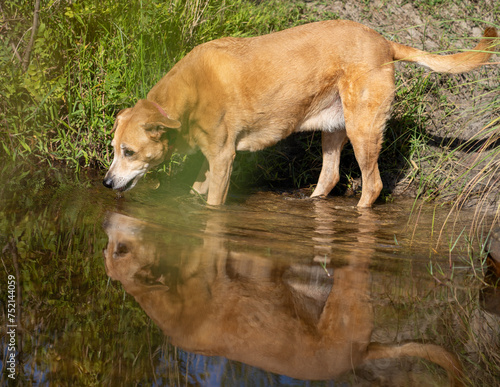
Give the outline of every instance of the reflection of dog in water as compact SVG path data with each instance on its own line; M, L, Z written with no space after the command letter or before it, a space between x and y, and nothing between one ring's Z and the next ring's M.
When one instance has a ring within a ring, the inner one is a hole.
M320 267L294 264L283 265L251 253L231 251L224 239L213 235L222 228L217 221L208 222L207 229L211 231L200 238L182 236L174 237L157 227L120 214L111 214L104 227L110 239L104 252L107 275L120 282L175 345L192 352L208 355L216 355L239 361L276 373L300 379L332 379L373 359L418 356L438 364L446 369L452 381L460 385L461 366L456 357L437 345L412 343L396 346L370 343L374 317L369 297L370 285L369 260L354 260L343 267L336 268L331 278L317 271Z

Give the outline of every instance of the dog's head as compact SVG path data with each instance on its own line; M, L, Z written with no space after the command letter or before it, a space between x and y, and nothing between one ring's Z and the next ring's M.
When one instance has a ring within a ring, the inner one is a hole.
M132 188L148 169L162 162L172 146L173 137L177 134L181 125L179 121L170 118L159 105L148 100L139 100L134 107L120 111L116 119L114 127L115 134L112 143L114 150L114 158L112 164L103 181L105 187L121 191L125 191Z

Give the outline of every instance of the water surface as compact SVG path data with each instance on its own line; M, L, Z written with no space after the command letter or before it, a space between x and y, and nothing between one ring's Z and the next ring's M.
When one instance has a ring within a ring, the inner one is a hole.
M355 198L333 197L311 201L298 192L259 192L231 197L226 206L210 210L200 200L185 193L179 195L166 188L155 189L146 182L121 198L101 187L99 180L88 177L73 183L41 185L36 192L26 192L21 184L5 184L1 200L2 287L10 274L16 278L16 378L13 385L199 385L203 386L266 385L448 385L449 377L442 366L450 367L451 377L464 377L466 384L496 385L498 381L498 296L482 283L482 273L472 270L482 256L471 254L465 236L474 214L463 213L460 219L453 218L442 228L449 209L407 201L379 204L372 210L358 210ZM7 381L8 334L2 326L2 382ZM398 351L411 352L420 356L398 357Z

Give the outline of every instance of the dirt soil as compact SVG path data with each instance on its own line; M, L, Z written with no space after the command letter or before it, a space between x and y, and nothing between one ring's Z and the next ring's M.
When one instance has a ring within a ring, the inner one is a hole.
M462 176L479 157L484 157L489 151L498 158L500 143L500 128L498 121L500 114L500 96L497 91L500 77L499 55L494 55L490 61L498 64L486 66L467 74L453 75L431 75L431 80L438 83L438 91L425 92L425 129L428 139L416 178L410 178L412 171L403 171L403 176L393 177L383 175L384 183L394 195L415 195L422 179L433 172L433 178L447 180L452 176ZM497 0L473 1L467 0L455 2L439 0L406 1L402 0L350 1L306 1L307 12L316 13L319 19L333 18L348 19L362 23L376 30L388 39L432 52L472 48L489 22L498 27L500 22L500 6ZM491 210L498 211L500 180L500 160L492 163L479 163L467 179L469 183L479 173L488 174L489 179L474 186L478 193L468 197L467 205L476 205L480 197ZM427 74L414 65L397 64L397 82L405 82L420 74ZM459 151L442 166L442 173L435 173L436 159L445 152L456 149L465 141L472 141L467 152ZM441 199L457 200L455 191L447 192L445 187L440 194ZM492 190L486 197L481 194L495 183L499 189ZM441 181L435 181L437 187Z

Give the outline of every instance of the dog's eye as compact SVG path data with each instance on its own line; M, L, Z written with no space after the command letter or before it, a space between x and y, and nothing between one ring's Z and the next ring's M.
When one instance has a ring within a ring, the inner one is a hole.
M123 152L125 157L130 157L134 155L135 153L135 152L129 149L125 149Z
M126 244L122 243L118 243L113 254L113 258L118 258L122 257L128 253L129 251L129 250Z

